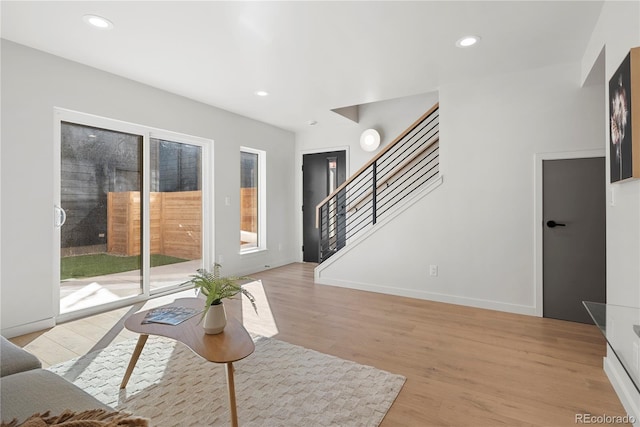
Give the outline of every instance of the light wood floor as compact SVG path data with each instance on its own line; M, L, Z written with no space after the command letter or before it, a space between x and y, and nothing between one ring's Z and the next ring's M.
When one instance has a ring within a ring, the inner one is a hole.
M258 297L260 317L256 317L237 300L226 306L228 314L241 318L250 331L265 333L281 340L406 376L407 381L381 426L575 426L575 414L624 415L624 411L602 369L606 343L595 326L432 302L313 284L313 264L297 263L252 275L262 281L261 289L250 289ZM12 339L33 352L47 364L57 363L136 335L122 329L123 317L132 311L129 307L57 326L53 329ZM146 308L173 300L173 296L148 302Z

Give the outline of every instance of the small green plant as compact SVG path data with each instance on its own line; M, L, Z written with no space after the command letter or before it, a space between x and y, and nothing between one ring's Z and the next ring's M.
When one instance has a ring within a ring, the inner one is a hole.
M205 308L203 314L203 318L211 306L221 304L223 299L233 297L241 292L251 303L257 314L257 308L254 296L237 282L243 280L254 280L253 278L244 276L240 277L231 276L229 277L221 277L221 265L215 262L212 273L204 269L198 269L197 272L188 283L193 283L196 290L198 290L206 296Z

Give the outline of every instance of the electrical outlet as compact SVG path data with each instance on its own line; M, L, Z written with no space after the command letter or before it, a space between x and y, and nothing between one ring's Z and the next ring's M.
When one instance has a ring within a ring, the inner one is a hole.
M437 277L438 275L438 265L430 265L429 270L429 272L430 276Z

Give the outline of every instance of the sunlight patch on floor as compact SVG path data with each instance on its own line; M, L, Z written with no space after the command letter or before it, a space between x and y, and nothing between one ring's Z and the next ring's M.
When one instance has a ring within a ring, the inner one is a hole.
M121 298L96 282L93 282L60 299L60 309L61 313L65 313L71 311L103 304L109 302L116 301Z
M246 297L242 297L242 309L243 323L246 329L251 332L257 334L267 337L275 336L279 331L266 294L261 281L259 280L243 285L242 287L246 289L255 297L258 314L257 315L251 303Z
M64 314L81 309L95 307L124 298L137 296L142 294L140 270L129 271L87 278L68 279L61 282L60 287L60 313ZM184 262L153 267L150 270L150 290L152 294L157 291L164 291L183 284L189 280L189 276L201 266L201 260L193 260Z

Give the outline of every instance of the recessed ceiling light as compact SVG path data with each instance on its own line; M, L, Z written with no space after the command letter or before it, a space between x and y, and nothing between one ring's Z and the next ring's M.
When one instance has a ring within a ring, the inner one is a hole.
M468 47L472 46L479 42L480 38L481 37L475 36L465 36L460 39L456 42L456 46L461 48Z
M83 16L84 22L94 27L101 29L112 29L114 25L112 22L107 19L97 15L88 14Z
M261 90L259 90L255 92L255 95L262 97L265 97L269 95L269 93L265 91Z

